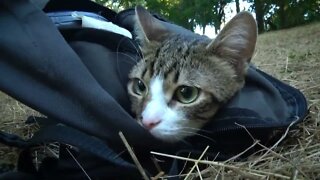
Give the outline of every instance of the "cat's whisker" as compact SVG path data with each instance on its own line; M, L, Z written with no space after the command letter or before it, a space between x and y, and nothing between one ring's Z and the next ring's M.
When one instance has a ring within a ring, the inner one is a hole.
M121 72L121 68L119 62L119 52L117 52L116 63L116 70L119 77L123 77L120 75L122 74ZM136 63L138 61L134 58L130 56L125 53L120 53L123 55L129 57L130 60L131 58L131 61L127 59L123 58L121 58L127 60L127 63L131 64L133 67Z
M132 44L136 51L136 55L137 53L141 59L143 59L143 55L140 51L139 45L137 44L133 44L133 41L129 41L130 43L131 44ZM137 46L138 46L138 47L137 48Z
M121 73L119 62L119 56L120 52L119 51L120 46L126 38L124 37L120 39L117 45L116 52L116 61L117 65L116 63L117 71L118 75L122 74ZM127 63L131 64L133 66L140 60L136 58L128 55L129 54L123 53L120 54L125 56L126 56L130 59L125 59ZM135 44L132 43L132 41L129 41L133 46L135 49L137 53L136 53L142 60L143 56L142 58L143 55L140 52L138 48L137 48ZM122 59L124 59L123 57Z
M133 57L128 55L129 54L123 53L121 53L121 55L129 57L127 58L129 59L123 58L121 59L126 60L127 63L133 66L137 63L138 60ZM120 76L121 74L121 68L119 62L119 55L120 51L119 53L118 48L120 44L119 42L116 52L116 69L119 76L122 77Z
M211 138L209 137L195 132L185 131L180 131L181 133L185 133L194 135L202 137L209 140L213 142L216 142Z
M129 43L133 46L135 50L137 55L139 55L140 58L143 59L143 57L142 53L141 53L139 48L137 47L138 45L133 43L133 41L129 41ZM124 37L120 39L117 45L116 53L117 51L118 53L121 43L124 43L122 42L128 38Z
M127 54L123 53L120 54L125 56L129 57L128 58L132 60L133 61L131 61L127 59L126 58L127 62L128 63L134 65L138 62L138 60L131 56ZM118 56L120 53L118 51L117 56L117 62L118 64L119 60Z
M119 56L119 50L120 46L126 38L124 37L120 39L117 45L116 51L117 55L117 63L119 59L118 54ZM139 50L136 46L135 44L134 44L130 41L129 41L133 46L135 48L137 56L138 54L141 60L143 58ZM121 53L121 54L126 56L133 60L134 64L133 62L132 65L136 64L138 61L138 60L132 57L125 53ZM131 63L131 61L127 61L127 62Z
M183 139L181 140L180 141L187 145L190 145L191 143Z
M181 140L176 136L173 136L175 140L176 139L177 141Z
M201 129L199 128L185 127L180 128L183 129L189 129L198 131L202 132L211 133L210 131Z
M168 132L169 135L170 132L174 132L178 131L182 133L185 133L195 135L200 136L209 140L213 142L215 142L213 139L207 136L200 134L196 132L181 130L184 128L173 128L169 130L168 129L164 131L167 132ZM195 127L194 129L196 129Z
M124 38L122 38L119 42L117 46L116 52L117 54L117 58L118 60L118 56L120 45L124 42L122 41L126 39ZM130 57L130 59L134 60L135 64L137 61L137 60L133 58L125 53L122 53L128 56L129 57ZM138 54L140 58L143 58L139 55L139 51L137 50L135 45L132 46L134 46L137 53L135 54ZM131 41L128 42L133 43Z

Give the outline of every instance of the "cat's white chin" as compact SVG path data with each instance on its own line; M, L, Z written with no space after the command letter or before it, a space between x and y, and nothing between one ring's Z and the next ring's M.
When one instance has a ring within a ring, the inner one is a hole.
M155 137L158 139L162 140L163 141L173 143L183 140L183 139L188 136L186 136L180 135L182 134L166 131L157 130L157 128L153 128L155 129L150 130L150 133Z
M165 123L160 123L159 125L149 130L150 133L156 138L166 142L170 142L172 143L180 141L187 137L192 136L197 134L197 132L201 126L199 123L197 126L190 127L178 126L172 126L172 125L168 127ZM194 128L194 127L198 127L199 128Z

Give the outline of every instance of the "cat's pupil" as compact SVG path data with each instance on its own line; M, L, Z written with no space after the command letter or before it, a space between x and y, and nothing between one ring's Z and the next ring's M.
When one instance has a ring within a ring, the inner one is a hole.
M179 102L187 104L187 103L191 103L195 101L197 99L199 92L197 88L196 87L186 86L180 86L177 90L176 94L176 98Z
M189 99L191 97L192 93L192 89L188 87L182 87L180 90L180 92L184 98Z
M144 95L146 91L147 90L145 85L143 81L139 79L135 79L133 83L133 92L138 95Z
M144 84L141 80L138 80L138 87L141 92L144 92L146 88Z

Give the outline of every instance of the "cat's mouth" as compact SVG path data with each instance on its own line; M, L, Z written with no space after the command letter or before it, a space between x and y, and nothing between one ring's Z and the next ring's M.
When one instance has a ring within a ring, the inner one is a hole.
M151 126L147 126L147 128L140 120L139 123L142 126L152 134L156 138L166 142L172 142L172 143L180 141L187 137L197 135L199 134L196 132L200 130L200 126L199 128L191 127L184 126L176 124L169 124L161 121L158 123Z
M153 136L166 142L177 142L182 140L186 138L187 137L197 135L197 129L191 128L174 128L166 129L158 127L159 128L154 128L148 131L153 135Z
M173 129L175 128L169 129L165 129L158 127L156 127L149 130L149 132L155 137L166 142L176 142L181 140L186 137L181 133L179 133L178 129Z

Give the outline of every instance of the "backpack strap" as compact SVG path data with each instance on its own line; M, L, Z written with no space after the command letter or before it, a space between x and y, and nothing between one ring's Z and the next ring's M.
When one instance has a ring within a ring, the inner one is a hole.
M82 171L79 165L74 162L90 157L90 161L94 161L94 164L87 162L81 164L87 173L93 176L104 177L111 177L109 173L102 176L94 170L96 166L100 166L101 171L115 171L118 169L126 172L126 174L132 174L124 177L141 177L135 165L119 157L119 153L114 152L106 143L99 139L69 127L59 124L55 125L51 125L46 127L41 127L39 131L35 133L33 137L28 140L24 140L17 136L3 132L0 132L0 142L7 145L17 147L24 149L20 155L18 165L18 171L36 175L39 173L46 176L63 177L68 177L72 178L80 176L83 177L86 175ZM41 145L53 143L54 142L58 142L61 144L60 149L60 158L56 159L49 158L43 160L41 168L37 172L33 166L31 155L31 148ZM74 173L63 174L60 168L65 165L69 165L65 168L78 172ZM56 168L56 173L50 172L43 173L40 171L48 171ZM76 155L65 154L66 152L71 153ZM77 158L73 160L72 156L77 156ZM114 176L119 177L119 174L113 174ZM65 156L61 156L64 152ZM76 146L76 149L72 148Z
M57 142L74 146L89 153L99 157L112 163L116 165L123 166L130 168L135 168L135 166L129 163L118 156L118 154L113 151L106 143L99 139L69 127L59 124L57 125L52 125L47 127L43 127L35 133L33 137L28 140L24 140L20 137L16 135L10 134L4 132L0 132L0 142L7 145L22 148L29 148L37 146L44 144L48 144L50 143Z

